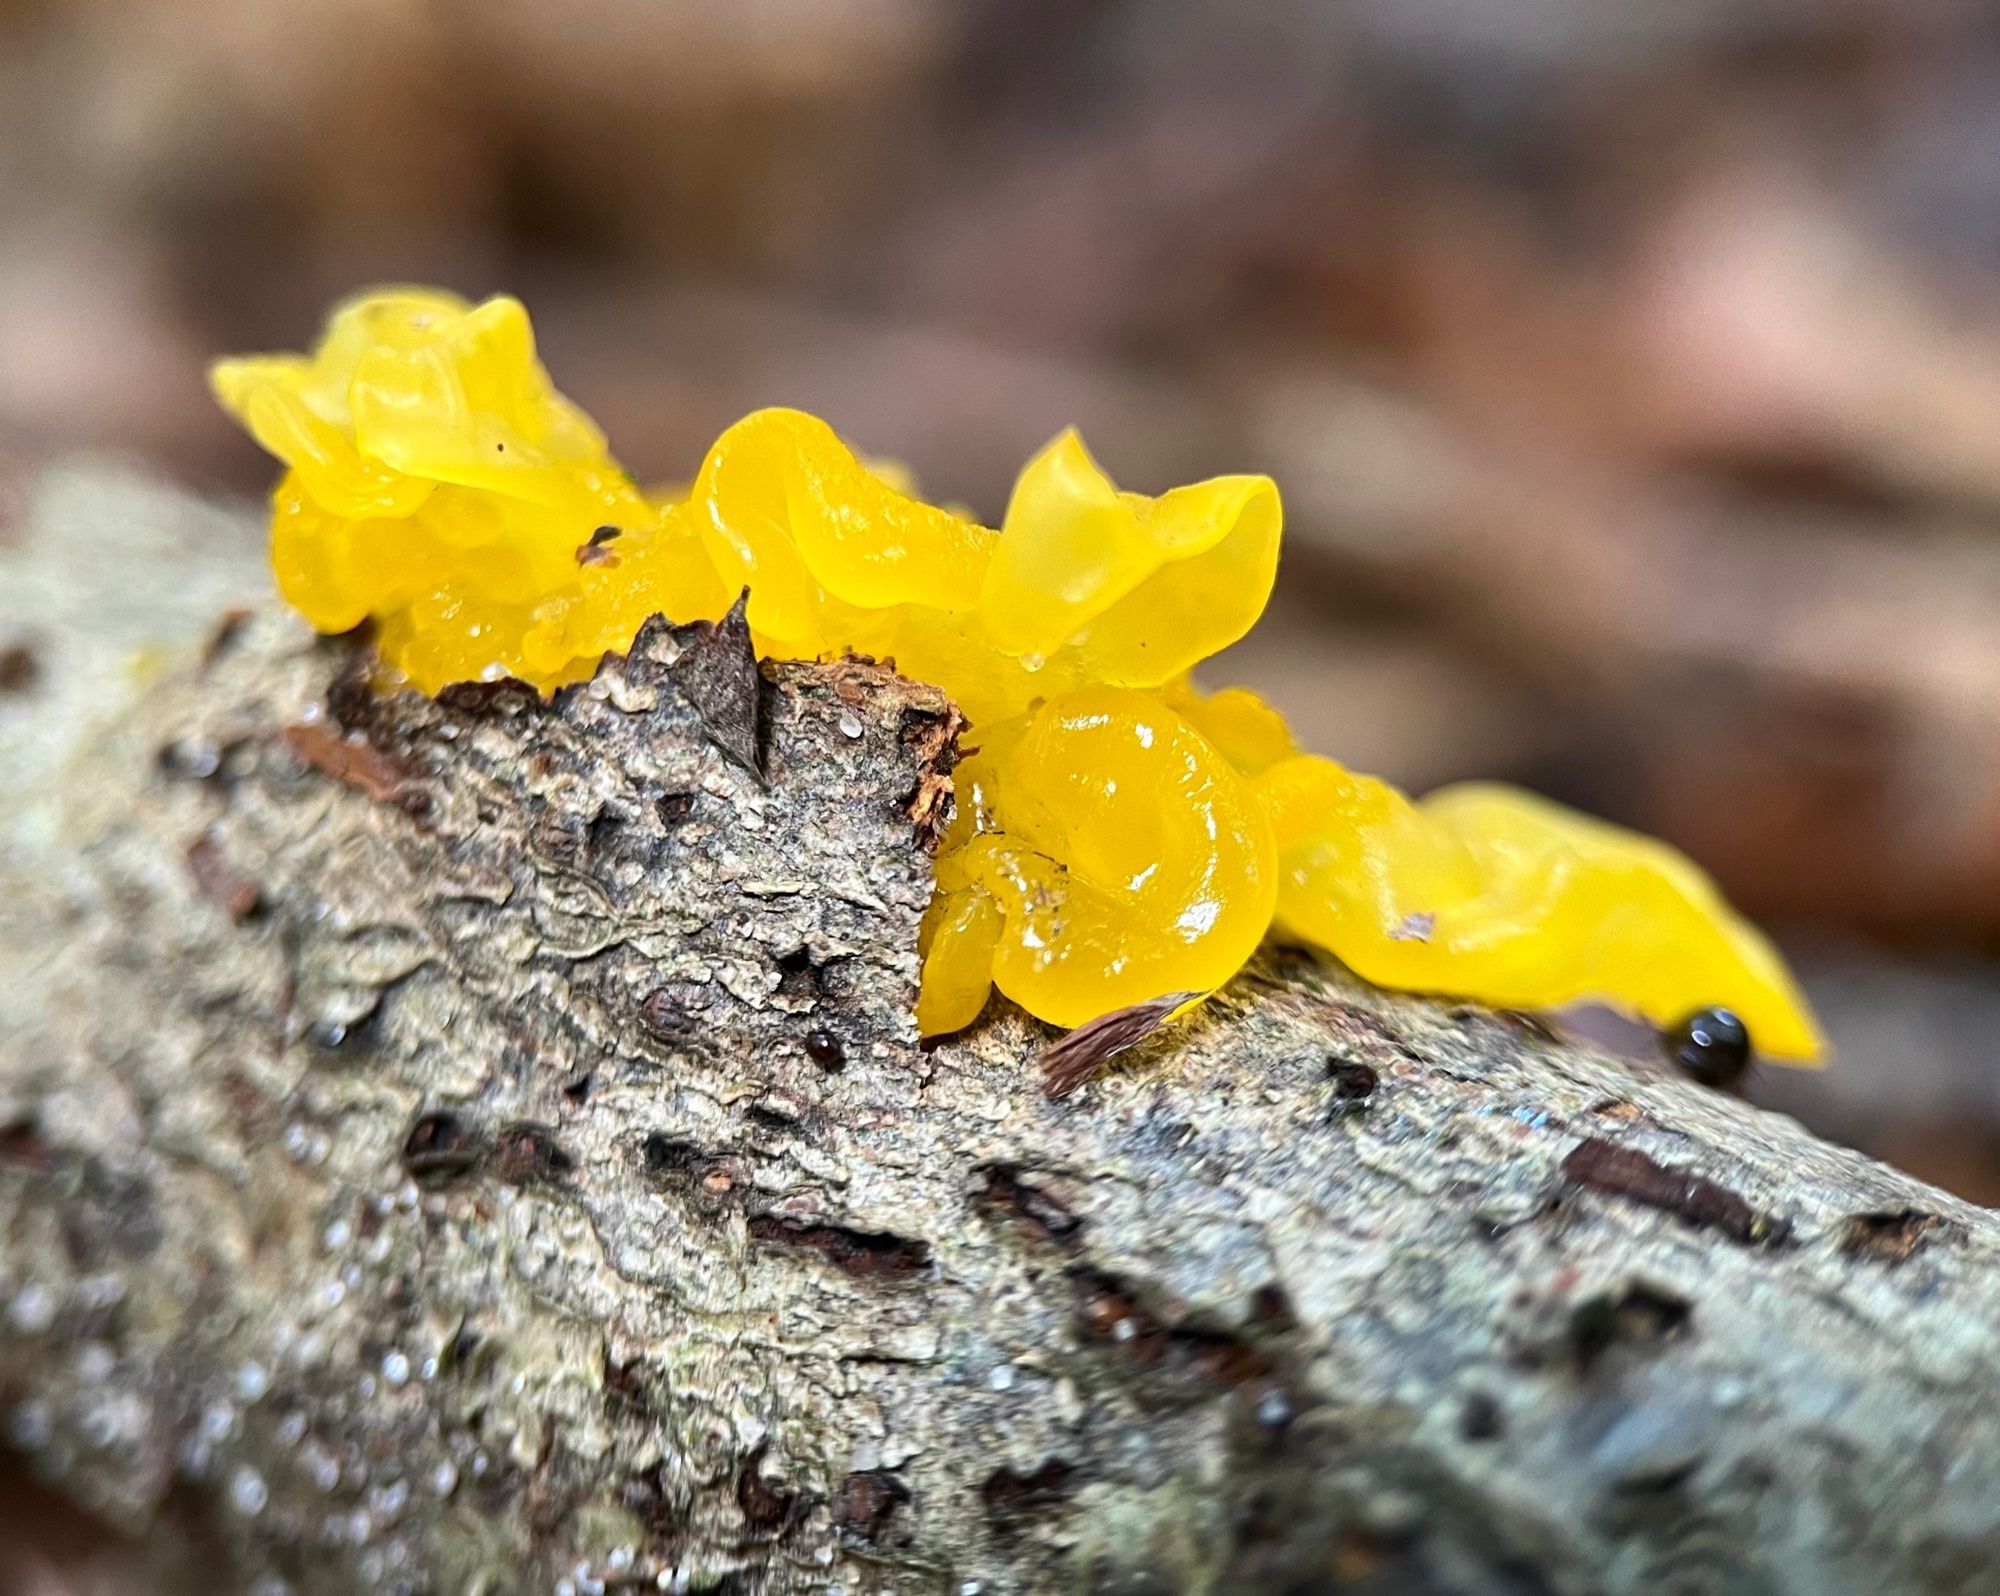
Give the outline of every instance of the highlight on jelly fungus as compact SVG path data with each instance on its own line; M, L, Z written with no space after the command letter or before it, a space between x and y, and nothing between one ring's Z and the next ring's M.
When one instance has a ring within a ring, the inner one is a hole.
M218 399L286 469L273 495L271 562L283 597L322 632L372 624L386 680L433 693L452 682L516 677L544 690L589 676L603 654L626 649L647 617L714 621L745 588L752 641L762 658L815 659L850 651L881 657L952 695L976 726L923 926L919 1029L934 1036L972 1024L995 988L1036 1017L1067 1027L1169 994L1213 995L1273 932L1320 948L1379 985L1527 1010L1598 1001L1665 1030L1704 1010L1727 1010L1768 1058L1805 1064L1824 1052L1819 1029L1779 955L1690 860L1668 846L1503 785L1461 784L1420 799L1298 747L1280 713L1244 688L1202 693L1188 672L1250 631L1273 591L1283 521L1278 487L1262 475L1224 476L1152 496L1119 489L1070 430L1026 463L997 530L920 498L902 472L861 458L821 419L790 409L760 409L721 434L684 493L646 492L613 460L601 431L548 380L521 303L403 287L363 294L336 308L314 353L223 360L212 373Z

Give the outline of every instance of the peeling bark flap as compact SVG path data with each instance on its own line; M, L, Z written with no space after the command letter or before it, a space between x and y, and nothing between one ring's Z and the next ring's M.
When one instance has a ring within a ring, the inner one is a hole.
M1623 1197L1672 1214L1694 1227L1714 1230L1744 1244L1780 1248L1790 1240L1790 1227L1785 1221L1756 1212L1741 1196L1706 1177L1661 1165L1640 1150L1594 1137L1581 1141L1561 1162L1561 1175L1578 1186Z
M667 673L678 691L694 709L718 749L762 781L767 775L762 731L761 678L747 622L747 587L720 622L677 629L682 651Z
M1040 1057L1046 1095L1052 1099L1063 1099L1093 1078L1108 1060L1145 1040L1186 1003L1201 994L1190 991L1173 992L1096 1017L1073 1030L1048 1047Z

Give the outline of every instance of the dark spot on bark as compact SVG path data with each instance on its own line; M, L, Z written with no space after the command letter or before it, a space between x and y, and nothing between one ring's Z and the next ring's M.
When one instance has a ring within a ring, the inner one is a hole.
M1038 1062L1043 1074L1045 1095L1054 1100L1065 1098L1097 1076L1111 1059L1151 1037L1174 1012L1198 994L1189 990L1166 994L1101 1015L1070 1031L1043 1051Z
M546 1125L524 1121L511 1124L502 1129L495 1140L493 1168L503 1181L516 1185L559 1180L573 1170L574 1160L558 1143L552 1130Z
M24 644L15 644L0 648L0 694L23 693L35 685L41 675L39 662L33 650Z
M1270 1379L1275 1373L1271 1358L1245 1338L1223 1332L1181 1326L1169 1331L1169 1348L1174 1355L1185 1359L1197 1373L1231 1388Z
M607 852L616 845L626 825L625 818L609 807L600 809L588 823L585 829L586 842L592 852L600 854Z
M796 1133L810 1130L807 1106L779 1093L773 1092L745 1106L746 1117L765 1130L780 1133Z
M746 1521L755 1530L769 1534L777 1533L790 1526L803 1511L805 1504L800 1494L785 1491L765 1479L760 1469L765 1450L760 1446L744 1463L737 1474L736 1499Z
M846 1061L845 1050L838 1038L830 1031L824 1028L815 1028L807 1034L804 1045L807 1055L813 1062L829 1072L837 1072L844 1069Z
M200 896L224 909L232 919L240 921L250 917L259 907L261 893L257 883L231 866L225 857L221 843L213 832L206 832L189 845L186 854L191 876Z
M679 981L656 987L640 1002L640 1020L645 1029L660 1037L671 1040L684 1040L702 1031L707 1023L699 1017L715 1002L715 990L707 983Z
M1579 1371L1589 1372L1612 1347L1621 1345L1644 1349L1684 1334L1692 1322L1693 1305L1673 1293L1643 1282L1630 1282L1622 1291L1598 1293L1578 1303L1571 1312L1567 1332L1568 1346Z
M587 1103L594 1086L594 1073L588 1070L584 1070L575 1075L561 1087L563 1097L573 1105L581 1106Z
M1172 1111L1177 1105L1173 1098L1157 1094L1148 1105L1144 1118L1128 1132L1129 1145L1135 1153L1177 1159L1199 1136L1199 1131L1192 1121Z
M338 639L346 644L340 666L327 689L327 709L334 721L343 728L372 724L379 719L384 697L374 686L376 663L374 654L366 645L374 636L374 624L371 618Z
M1020 1165L992 1164L976 1170L983 1183L973 1193L975 1202L990 1212L1010 1220L1036 1238L1053 1242L1072 1252L1080 1249L1085 1222L1043 1187L1031 1180Z
M747 1227L753 1240L766 1244L813 1251L843 1273L857 1279L900 1281L928 1272L931 1260L930 1247L922 1241L889 1234L857 1231L834 1225L808 1223L765 1214L752 1216Z
M1559 1190L1541 1199L1526 1215L1501 1216L1483 1212L1474 1212L1469 1221L1475 1235L1481 1240L1495 1246L1515 1230L1547 1220L1559 1214L1565 1205L1565 1190Z
M639 1414L649 1412L651 1404L645 1378L645 1365L641 1359L615 1360L607 1346L603 1351L601 1375L607 1400L614 1405Z
M439 1370L441 1378L469 1374L488 1360L494 1349L486 1337L466 1323L462 1321L440 1353Z
M457 1114L442 1110L434 1110L419 1115L406 1135L401 1154L401 1163L407 1173L422 1184L437 1185L462 1177L477 1166L482 1152L477 1139Z
M1169 1326L1139 1301L1137 1294L1114 1274L1088 1267L1076 1267L1071 1274L1082 1330L1091 1338L1106 1343L1137 1363L1198 1377L1201 1382L1231 1388L1273 1380L1278 1371L1272 1358L1249 1340L1233 1333L1184 1324Z
M981 1495L987 1519L999 1527L1011 1526L1060 1506L1068 1500L1076 1485L1076 1467L1065 1459L1051 1458L1025 1476L1006 1466L995 1471L981 1484Z
M0 1126L0 1161L38 1170L49 1168L54 1159L54 1149L47 1140L37 1119L31 1116L13 1118Z
M1575 1186L1622 1197L1672 1214L1695 1228L1712 1229L1742 1244L1776 1248L1790 1243L1790 1223L1755 1211L1742 1197L1708 1178L1664 1166L1639 1150L1595 1137L1582 1140L1561 1162L1561 1175Z
M656 811L663 826L671 833L688 820L695 810L697 799L695 793L667 793L657 800Z
M763 780L767 771L762 736L762 682L748 628L746 588L722 620L713 624L700 623L677 630L682 652L667 673L670 681L695 711L716 747L741 767Z
M641 1160L647 1173L657 1178L672 1177L694 1178L707 1160L707 1154L694 1142L671 1138L655 1133L645 1137L641 1145Z
M1934 1237L1944 1240L1955 1228L1940 1217L1914 1208L1849 1215L1837 1229L1839 1249L1850 1258L1889 1265L1901 1264L1926 1247Z
M872 999L876 993L878 977L875 967L867 961L846 955L831 955L818 960L814 967L814 978L820 998L836 1009L863 1003Z
M664 1540L683 1532L687 1522L689 1504L674 1486L664 1467L656 1467L625 1481L620 1490L620 1502L642 1525L652 1540Z
M252 614L248 608L236 607L224 612L211 631L200 656L200 666L206 670L231 651L241 636Z
M1344 1105L1364 1105L1371 1099L1379 1084L1379 1075L1376 1069L1365 1063L1329 1057L1325 1071L1331 1083L1335 1102Z
M646 1136L638 1146L638 1161L646 1176L660 1187L690 1199L711 1212L749 1179L749 1170L741 1159L710 1151L689 1140L654 1133Z
M1281 1285L1269 1283L1256 1289L1250 1300L1250 1322L1278 1333L1297 1328L1298 1320L1291 1300Z
M1505 1415L1499 1401L1489 1393L1475 1390L1467 1396L1461 1408L1459 1426L1461 1437L1470 1442L1486 1442L1499 1439L1505 1432Z
M437 705L446 711L471 718L510 718L524 714L540 705L541 695L533 685L517 678L506 677L490 681L474 681L446 685L436 696ZM343 724L353 724L355 717L342 715Z
M1459 1596L1476 1589L1478 1596L1554 1596L1539 1580L1531 1589L1516 1584L1508 1575L1483 1566L1477 1586L1466 1585L1460 1572L1438 1568L1436 1557L1421 1544L1421 1523L1357 1524L1342 1529L1326 1548L1314 1589L1357 1592L1364 1596ZM1289 1580L1286 1589L1306 1588Z
M911 1500L910 1488L893 1473L884 1469L855 1471L847 1476L833 1507L833 1520L849 1538L868 1544L882 1544L887 1542L897 1508ZM907 1540L908 1536L896 1537L899 1542Z
M822 994L818 967L809 948L802 945L779 956L776 962L779 973L778 993L794 1002L814 1004Z

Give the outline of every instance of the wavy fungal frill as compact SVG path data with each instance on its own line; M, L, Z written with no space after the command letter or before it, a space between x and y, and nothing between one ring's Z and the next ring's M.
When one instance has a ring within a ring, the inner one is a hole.
M1067 1026L1170 993L1209 993L1231 978L1271 928L1326 949L1378 984L1532 1009L1597 999L1664 1027L1707 1005L1733 1009L1768 1056L1806 1062L1822 1051L1813 1019L1769 942L1728 908L1707 876L1675 850L1507 787L1466 784L1414 802L1389 785L1298 749L1278 713L1248 691L1197 692L1187 671L1247 632L1269 599L1281 532L1280 496L1267 477L1225 476L1153 497L1119 491L1070 432L1027 463L997 531L913 496L893 469L860 459L819 419L783 408L754 412L720 436L684 494L646 493L614 462L597 427L548 382L520 302L409 289L371 293L336 310L315 353L225 360L213 372L219 399L287 469L273 497L272 564L283 596L324 632L373 621L384 666L427 692L456 681L514 675L545 689L588 676L604 653L626 648L647 616L714 620L746 586L753 640L766 658L872 653L949 692L979 727L936 869L938 891L924 924L919 1026L930 1035L970 1024L995 986L1036 1016Z

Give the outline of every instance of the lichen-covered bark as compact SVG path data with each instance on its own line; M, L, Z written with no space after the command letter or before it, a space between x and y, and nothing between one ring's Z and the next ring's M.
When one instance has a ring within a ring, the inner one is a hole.
M1385 996L1302 956L1273 950L1193 1020L1167 1028L1065 1102L1046 1097L1035 1064L1051 1033L1001 1005L961 1039L920 1048L911 1020L928 855L952 752L953 712L931 691L864 662L730 675L727 637L650 628L629 657L547 704L506 683L426 699L373 695L354 649L263 611L188 657L9 806L0 887L0 1374L12 1445L108 1521L179 1544L210 1584L298 1591L1294 1591L1862 1593L2000 1590L2000 1234L1989 1217L1724 1097L1606 1061L1502 1016ZM8 737L60 745L63 729L17 701ZM752 682L760 729L747 759L729 692Z

